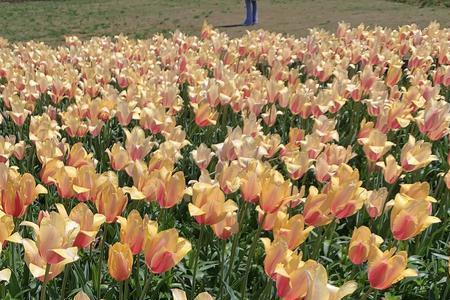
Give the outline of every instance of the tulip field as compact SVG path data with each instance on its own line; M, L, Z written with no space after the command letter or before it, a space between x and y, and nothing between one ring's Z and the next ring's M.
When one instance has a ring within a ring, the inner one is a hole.
M169 36L157 35L142 41L122 35L84 40L68 35L63 45L50 46L40 42L10 42L0 37L0 264L0 299L101 299L248 300L430 299L450 300L450 190L450 30L434 22L424 28L409 24L395 29L340 23L334 33L312 28L306 37L287 36L262 30L253 30L235 39L205 23L198 37L176 31Z

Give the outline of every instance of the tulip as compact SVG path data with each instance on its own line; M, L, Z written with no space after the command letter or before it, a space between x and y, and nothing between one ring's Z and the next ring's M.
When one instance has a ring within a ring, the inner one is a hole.
M158 173L159 180L157 181L156 200L159 204L161 208L170 208L174 206L179 203L182 199L185 192L185 180L184 173L181 171L172 174L172 171L165 168L162 168Z
M3 190L0 187L0 199L1 207L4 212L5 213L14 217L22 217L29 205L37 198L39 194L46 194L47 190L40 184L36 185L34 177L31 174L27 173L23 175L18 174L17 171L10 169L8 179L5 183Z
M94 201L98 212L106 217L106 223L114 223L119 215L122 213L128 201L128 197L124 194L123 190L115 185L111 181L106 181L102 186L98 187Z
M144 130L140 127L134 127L131 132L124 128L125 136L126 134L126 140L125 147L128 153L130 158L135 161L138 160L143 160L146 155L150 152L153 147L154 143L151 142L151 138L149 137L146 138Z
M403 147L401 151L401 155L400 159L402 168L406 172L411 172L417 170L426 166L431 162L437 160L436 156L432 154L432 145L429 143L423 141L423 140L416 142L415 138L411 135L410 135L407 143Z
M369 260L368 277L369 282L372 288L379 290L384 290L390 287L390 286L406 277L412 277L417 276L417 272L415 270L406 268L407 264L407 255L406 251L401 251L395 254L396 248L393 248L384 252L375 247L373 251L374 253L373 257Z
M77 169L71 166L63 166L56 170L53 178L48 178L56 184L58 193L61 197L67 199L75 197L76 193L73 187L74 180L77 176ZM84 189L78 190L82 193L87 191Z
M331 179L326 191L330 205L331 211L338 219L345 218L354 214L362 207L367 196L365 189L361 187L363 181L359 181L359 171L356 169L352 169L348 164L342 164L339 168L336 173Z
M359 265L363 263L368 260L372 247L374 246L378 247L384 240L379 236L371 233L370 229L365 226L360 226L362 227L355 228L353 232L348 251L348 255L352 263L356 265Z
M308 156L308 154L304 151L298 151L300 152L296 152L291 156L285 156L284 159L286 166L287 172L288 170L289 175L292 180L297 180L301 178L309 169L312 163L312 161Z
M386 74L386 85L392 88L400 80L402 73L402 66L403 62L399 59L397 57L397 60L395 61L390 62L390 64L388 70Z
M192 151L191 152L192 157L199 168L201 170L205 170L208 166L211 160L214 155L211 151L206 145L202 143L198 148Z
M282 240L276 240L271 242L269 238L260 238L264 246L265 251L264 266L264 270L266 274L274 280L276 280L276 272L278 264L287 264L289 260L292 253L288 248L286 241Z
M426 134L433 142L440 139L449 133L450 117L450 105L448 102L441 100L439 101L432 99L425 104L425 109L420 111L417 115L416 120L418 127L421 133Z
M330 203L328 199L328 195L323 193L319 193L316 187L310 185L309 194L306 199L304 207L304 215L305 223L312 226L322 226L328 224L333 220L333 216L330 207Z
M310 226L305 229L304 219L303 215L298 214L275 224L274 229L273 227L274 240L282 240L286 241L289 249L293 250L303 243L307 238L309 234L313 229L314 227Z
M260 199L260 206L263 211L267 213L273 213L279 209L291 200L289 196L290 183L289 181L285 181L283 177L279 172L274 170L270 170L270 171L266 173L264 177L261 181L261 187L262 187Z
M68 216L63 204L56 204L59 213L64 216L68 219L75 222L79 225L80 229L73 243L73 245L79 248L85 248L89 246L94 240L98 232L100 227L105 221L105 217L99 213L94 215L87 205L84 203L79 203L71 210Z
M144 250L145 262L150 271L157 274L165 272L172 268L181 261L181 260L191 249L191 243L183 238L179 237L177 230L173 228L159 232L155 232L157 231L156 225L152 225L147 228L145 237Z
M368 196L365 202L365 206L367 211L369 215L372 219L378 218L383 212L385 202L388 195L388 190L384 187L377 190L371 191L368 192Z
M173 295L173 300L187 300L187 297L185 292L181 290L177 289L171 289L172 297ZM214 299L209 293L205 292L199 294L192 300L214 300Z
M75 196L79 201L84 202L92 199L93 194L95 191L95 182L98 176L95 169L92 165L82 165L76 172L77 176L73 180L72 186L73 190L76 194Z
M341 287L336 287L332 285L328 284L328 276L325 267L318 263L314 262L306 269L307 275L307 286L308 292L305 300L313 300L317 299L332 300L338 300L342 299L347 296L352 294L357 288L356 282L352 281L348 281L344 283Z
M78 292L74 297L73 300L90 300L89 296L85 293L82 291Z
M133 260L133 255L131 250L128 244L126 244L117 242L109 248L108 262L108 266L109 274L117 281L124 281L128 279L130 275L132 270Z
M210 125L214 125L216 124L217 114L211 106L206 102L201 102L203 103L197 104L191 103L192 106L195 113L195 123L200 127L204 127Z
M238 189L240 184L239 179L239 175L241 171L241 167L237 161L232 161L234 162L229 162L225 163L219 162L216 166L216 179L220 186L220 187L225 194L229 194L234 192Z
M10 283L9 282L11 275L11 270L9 269L2 269L4 270L0 270L0 282L5 281L6 283Z
M80 230L79 225L75 222L68 219L63 215L55 212L51 212L43 217L39 225L26 221L22 222L21 225L32 227L35 235L36 241L29 239L23 239L22 243L24 247L25 255L25 261L34 277L44 282L46 266L50 265L49 273L47 279L50 280L59 274L63 270L65 265L78 260L77 247L74 247L74 242Z
M368 160L372 162L376 162L381 159L386 152L390 150L391 147L395 145L394 143L388 141L386 134L377 129L372 129L366 138L361 138L357 140L363 145L363 150Z
M258 160L253 160L247 165L246 169L241 172L240 177L240 189L242 197L245 201L253 203L258 202L260 194L262 190L261 178L263 173L265 169L264 165Z
M20 243L21 239L20 235L16 232L17 233L13 233L14 229L14 222L13 217L5 214L1 211L0 212L0 254L4 245L5 246L7 242L11 242Z
M302 299L307 296L308 290L308 269L313 268L317 263L311 260L309 260L306 262L301 261L301 258L294 254L291 254L291 258L289 259L288 263L280 265L276 268L276 282L277 294L281 299L286 300L291 300Z
M398 165L396 160L394 156L389 154L386 158L385 162L377 162L376 165L382 168L383 172L384 179L387 183L392 184L394 184L398 179L402 172L402 167Z
M435 201L434 199L430 200L427 195L419 194L417 198L412 198L412 195L401 191L396 195L391 213L390 226L395 239L400 240L407 240L412 238L419 234L431 225L440 222L439 218L430 215L431 211L431 201Z
M147 214L143 219L140 215L138 211L133 209L129 214L127 218L118 217L118 222L120 225L120 239L121 243L127 244L131 250L134 256L135 255L141 252L143 248L144 244L144 238L145 230L149 220Z
M230 238L233 234L237 233L239 229L239 225L237 221L237 213L235 212L228 212L223 220L215 224L211 225L212 228L215 235L219 238L223 240Z
M218 186L213 185L206 183L195 183L193 187L192 203L189 203L188 207L190 215L194 217L199 224L210 225L218 223L224 219L228 213L237 210L236 204L231 200L225 201L225 196Z

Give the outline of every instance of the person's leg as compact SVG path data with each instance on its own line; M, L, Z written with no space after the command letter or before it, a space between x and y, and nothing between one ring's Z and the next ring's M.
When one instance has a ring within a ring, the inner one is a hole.
M253 13L252 9L253 5L252 4L252 0L245 0L246 12L246 18L244 22L244 25L252 25L253 23Z
M257 2L256 0L252 0L252 24L257 24L258 22L258 17Z

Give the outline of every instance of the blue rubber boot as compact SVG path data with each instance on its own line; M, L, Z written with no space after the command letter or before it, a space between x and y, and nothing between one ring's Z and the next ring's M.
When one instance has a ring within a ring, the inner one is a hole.
M249 26L253 24L253 5L252 0L245 0L246 12L246 18L243 24L247 26Z
M256 0L252 0L252 23L253 25L258 24L258 17L257 2Z

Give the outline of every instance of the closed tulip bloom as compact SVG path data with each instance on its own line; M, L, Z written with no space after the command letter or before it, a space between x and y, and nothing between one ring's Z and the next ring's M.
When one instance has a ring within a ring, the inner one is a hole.
M131 250L128 244L127 244L117 242L109 248L108 263L108 270L111 277L120 282L128 279L130 275L132 270L133 260L133 255Z
M89 296L85 293L82 291L78 292L74 297L73 300L90 300Z
M294 250L306 240L309 234L313 229L315 227L309 226L305 229L304 217L300 213L296 215L284 220L284 222L280 222L276 223L273 229L274 239L279 240L281 239L286 241L289 249Z
M392 146L396 144L388 141L386 134L377 129L372 129L366 138L361 138L358 140L363 146L363 150L368 160L372 162L376 162L381 159L386 152L389 151Z
M392 88L400 80L402 73L402 62L397 56L397 59L391 62L390 62L387 73L386 74L386 85Z
M372 219L378 218L383 212L385 202L388 195L388 190L384 187L377 190L370 191L368 192L368 196L365 202L365 206L367 211L369 215Z
M403 147L401 151L401 155L400 159L402 168L406 172L411 172L417 170L426 166L431 162L437 160L436 156L432 154L432 145L429 143L422 140L417 142L414 137L410 135L407 143Z
M85 165L90 165L94 167L95 167L95 164L93 158L93 153L88 153L85 148L84 148L82 143L77 143L72 146L71 146L67 159L66 164L67 166L71 166L78 169L79 168Z
M225 196L218 186L205 183L196 183L193 187L192 203L188 205L190 215L194 217L199 224L212 225L221 221L225 218L227 213L232 212L237 210L237 207L234 201L230 200L225 201Z
M100 227L105 221L105 216L98 214L94 214L90 209L85 203L79 203L71 210L68 216L64 208L61 204L57 204L57 207L60 214L65 215L71 220L75 222L79 225L80 229L74 241L73 245L79 248L85 248L89 246L94 240L98 232Z
M230 238L233 234L237 233L239 229L239 226L237 218L237 213L235 212L229 212L222 221L212 225L211 226L215 235L219 238L223 240Z
M362 207L367 196L365 189L361 187L362 183L359 179L359 171L356 169L352 169L348 164L342 164L339 168L334 176L332 177L330 182L326 191L330 205L331 211L338 219L345 218L354 214Z
M444 100L438 100L432 99L425 104L425 109L418 112L416 119L417 124L419 129L421 133L426 134L433 141L438 140L445 136L449 133L450 115L450 104Z
M186 187L184 173L181 171L172 174L172 170L169 170L163 167L158 173L159 179L157 185L158 187L156 193L156 200L161 208L170 208L174 206L179 203L182 199L184 195Z
M394 156L392 155L388 155L385 160L385 162L377 162L376 165L382 168L383 172L384 179L387 183L392 184L393 184L397 181L403 170L401 166L399 165L398 164Z
M29 205L37 198L39 194L46 194L47 190L40 184L36 185L34 177L29 172L22 175L18 174L14 169L9 169L7 180L3 189L0 189L0 199L1 207L4 212L5 213L14 217L22 217Z
M412 238L419 234L431 225L440 222L439 218L430 215L431 211L431 203L422 197L418 198L412 198L406 194L400 192L400 193L396 195L391 213L390 224L394 238L398 240L407 240Z
M147 214L143 219L140 215L138 211L133 209L130 213L127 218L118 217L118 222L120 225L120 241L128 245L134 256L142 251L144 244L144 238L146 227L149 221Z
M246 168L240 175L240 188L241 194L243 199L248 202L255 203L259 200L260 194L262 190L262 186L261 179L262 175L266 169L264 165L258 160L253 160L249 162Z
M406 251L401 251L395 254L396 248L393 248L384 252L375 247L373 251L375 253L369 261L368 272L368 279L372 288L379 290L384 290L388 288L392 285L406 277L410 277L417 276L417 272L415 270L407 268L408 257Z
M383 242L383 239L379 236L371 233L370 229L365 226L360 226L362 227L355 228L353 232L348 251L348 255L352 263L356 265L359 265L363 263L368 260L371 248L373 246L372 243L377 247Z
M144 246L145 263L151 272L158 274L168 271L181 261L181 260L191 249L191 243L183 238L179 237L177 230L173 228L156 233L154 226L148 227Z
M272 231L275 225L279 223L280 222L286 222L284 221L289 218L286 212L287 208L286 206L278 210L273 213L266 213L260 208L261 207L257 205L256 210L258 213L258 223L261 224L263 230L268 231Z
M116 186L112 182L107 181L104 185L100 187L97 191L94 202L96 206L98 212L106 217L106 223L114 223L119 215L122 213L128 201L128 197L124 193L122 189Z
M74 178L72 186L73 189L76 194L75 196L79 201L84 202L92 199L92 196L95 191L95 183L98 176L95 169L92 165L82 165L77 171L77 176Z
M113 170L118 171L122 170L129 164L130 160L128 152L122 147L120 143L115 143L111 149L111 150L107 149L106 152L108 154L110 161L111 166Z
M240 183L239 179L239 175L241 171L241 167L237 161L229 162L224 163L220 162L216 166L216 179L220 186L220 187L225 194L229 194L235 192L239 187Z
M304 206L304 215L305 223L312 226L322 226L328 224L333 220L333 216L330 207L330 203L328 199L328 195L324 193L320 193L315 186L311 186L309 190L309 194L306 199Z
M290 201L289 195L290 189L290 182L284 180L283 176L276 170L272 170L269 172L267 172L261 182L262 189L259 203L262 210L267 213L273 213L279 209Z

